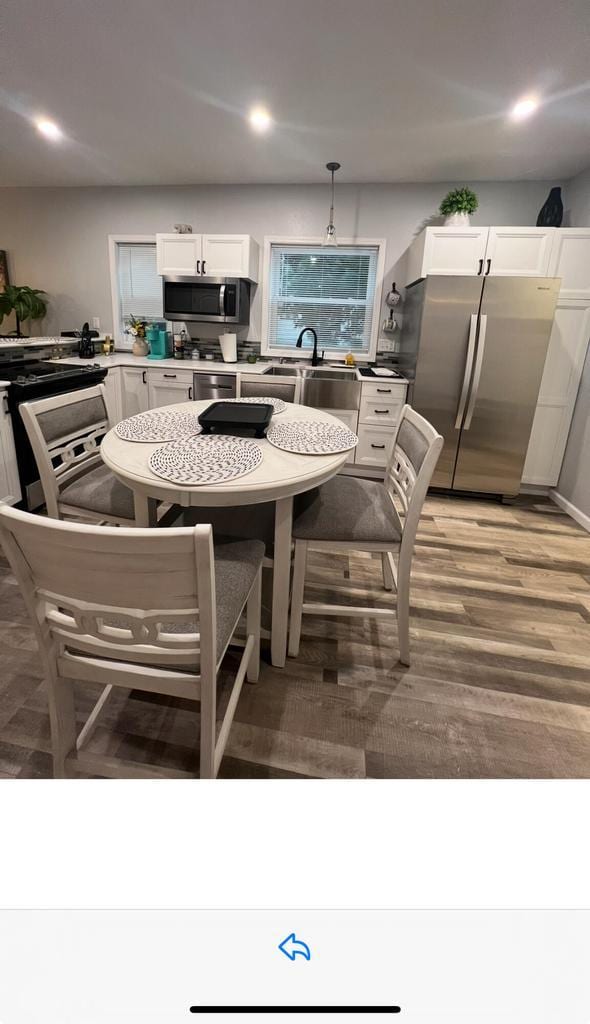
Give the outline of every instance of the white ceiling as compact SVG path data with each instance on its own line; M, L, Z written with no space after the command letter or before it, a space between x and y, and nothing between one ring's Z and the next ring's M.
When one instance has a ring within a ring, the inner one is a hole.
M325 162L340 160L342 182L471 181L530 178L565 179L590 165L590 5L586 0L375 0L2 0L0 15L0 186L319 182L326 179ZM535 90L547 100L538 115L516 126L506 116L514 100ZM277 120L273 132L263 137L253 134L243 116L254 103L265 103ZM49 144L32 128L31 119L41 115L57 120L67 134L60 144Z

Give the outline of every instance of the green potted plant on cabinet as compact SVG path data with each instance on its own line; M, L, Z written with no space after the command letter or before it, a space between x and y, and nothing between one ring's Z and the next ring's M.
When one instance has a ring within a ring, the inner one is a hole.
M26 320L38 320L45 316L47 309L47 303L44 297L47 293L39 289L33 289L28 286L18 286L8 284L5 289L0 295L0 323L7 316L14 312L16 321L16 331L12 333L17 337L22 337L21 328L22 322Z
M466 186L449 191L440 204L439 212L445 216L445 225L454 226L469 226L469 215L474 213L478 207L478 198L474 191Z

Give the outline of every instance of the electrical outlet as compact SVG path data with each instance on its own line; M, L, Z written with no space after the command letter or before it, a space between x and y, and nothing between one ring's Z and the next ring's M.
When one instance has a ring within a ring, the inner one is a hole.
M100 330L100 318L96 316L92 318L92 328L96 330Z
M390 338L382 338L379 340L378 347L379 351L388 352L394 351L395 344L394 339Z

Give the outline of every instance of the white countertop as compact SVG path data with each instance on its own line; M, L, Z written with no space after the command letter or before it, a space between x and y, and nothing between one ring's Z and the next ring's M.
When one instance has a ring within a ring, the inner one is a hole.
M189 359L177 360L170 358L158 360L135 356L130 352L116 352L109 356L97 355L92 359L81 360L76 356L68 356L54 361L73 364L94 362L103 367L111 367L130 366L145 369L149 368L156 369L174 369L180 371L243 373L262 374L268 367L270 362L259 362L252 364L245 362L227 363L216 360L195 360Z

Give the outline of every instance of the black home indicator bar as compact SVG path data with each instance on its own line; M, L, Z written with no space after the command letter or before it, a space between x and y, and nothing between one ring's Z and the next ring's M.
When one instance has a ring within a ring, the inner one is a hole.
M373 1005L367 1006L343 1006L337 1005L327 1006L323 1005L318 1006L222 1006L190 1006L190 1013L197 1014L205 1014L209 1013L220 1014L262 1014L266 1013L285 1014L305 1013L322 1014L401 1014L401 1007L396 1005L378 1006Z

